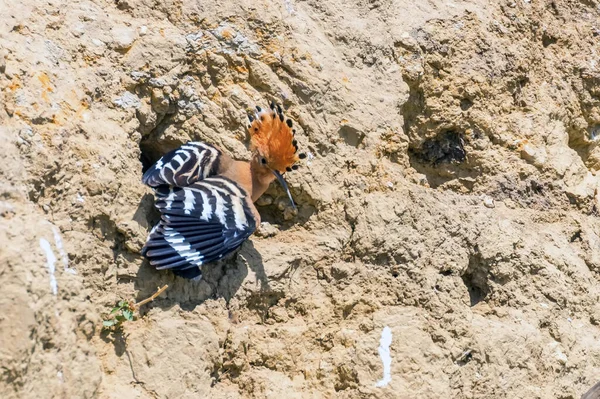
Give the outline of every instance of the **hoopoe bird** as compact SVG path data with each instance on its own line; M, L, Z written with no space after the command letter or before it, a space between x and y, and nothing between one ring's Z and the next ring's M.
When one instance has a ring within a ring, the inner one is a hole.
M297 161L305 157L298 149L291 119L285 119L281 106L271 103L268 111L257 106L254 115L249 115L250 123L248 127L252 157L250 162L235 160L217 147L201 142L190 142L166 154L155 163L142 177L143 183L153 188L156 196L155 204L161 215L160 221L150 232L142 253L157 270L171 269L175 274L185 278L196 279L201 277L200 266L220 259L236 250L260 225L260 216L254 204L276 178L283 187L295 209L295 204L283 175L298 168Z

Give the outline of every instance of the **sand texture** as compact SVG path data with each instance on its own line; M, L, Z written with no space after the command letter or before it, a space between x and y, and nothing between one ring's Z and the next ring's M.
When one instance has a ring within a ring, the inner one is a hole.
M600 380L600 61L600 3L596 0L457 0L453 1L359 0L206 1L196 0L0 0L0 395L3 399L90 398L277 398L544 398L577 399ZM257 204L265 225L230 259L205 267L199 283L154 270L139 253L157 217L151 189L141 183L142 171L166 152L192 139L214 144L238 159L247 159L246 112L271 100L281 103L295 123L300 149L308 154L299 170L285 174L299 209L295 216L283 190L274 183ZM116 334L102 333L102 320L119 299L142 300L167 283L170 288Z

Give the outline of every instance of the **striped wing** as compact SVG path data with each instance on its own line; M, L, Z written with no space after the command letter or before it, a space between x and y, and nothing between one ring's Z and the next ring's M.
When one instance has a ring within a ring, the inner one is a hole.
M142 252L157 269L171 269L177 274L190 278L201 276L199 266L220 259L240 246L256 229L257 221L252 211L253 205L247 193L231 180L223 177L210 177L186 187L172 187L162 186L156 189L156 206L161 213L161 220L151 233Z
M168 153L158 160L142 177L142 182L147 185L153 187L157 187L164 184L172 186L182 187L187 186L197 181L216 174L218 167L221 151L213 146L200 142L188 142L188 143Z

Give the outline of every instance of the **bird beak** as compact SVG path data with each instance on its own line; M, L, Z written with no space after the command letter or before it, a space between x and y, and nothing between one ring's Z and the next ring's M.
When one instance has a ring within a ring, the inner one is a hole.
M294 203L293 199L286 182L284 178L280 172L276 170L272 171L281 185L282 185L286 192L291 202L293 209L296 210L296 207Z

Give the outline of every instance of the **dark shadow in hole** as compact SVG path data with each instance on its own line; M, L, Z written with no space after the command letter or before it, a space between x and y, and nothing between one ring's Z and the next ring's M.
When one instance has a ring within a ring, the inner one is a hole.
M436 166L443 163L461 163L465 161L466 157L463 134L453 130L449 130L439 134L435 137L424 141L419 149L412 149L413 156L424 163L428 163Z
M542 41L543 47L547 48L548 47L553 44L557 43L558 39L546 33L544 33L542 37Z
M460 106L461 110L466 111L473 106L473 102L471 100L467 98L464 98L460 100Z
M468 291L470 299L470 305L474 306L486 298L490 291L488 283L489 267L481 258L478 251L469 258L469 265L466 272L461 277Z
M456 130L448 130L440 133L436 136L426 140L417 148L409 148L408 152L410 165L418 172L425 175L430 186L435 188L451 180L464 178L468 178L472 179L478 176L477 171L470 168L468 164L467 153L465 147L464 134ZM465 186L469 190L473 187Z
M181 141L165 140L159 141L155 139L145 139L140 142L140 151L141 149L140 161L142 164L142 173L144 173L157 161L164 155L171 151L176 149L186 143Z
M153 161L148 155L148 151L142 150L140 153L140 161L142 165L142 174L144 173L154 164L155 160ZM140 143L140 148L142 148L142 143Z
M183 145L185 142L168 137L164 137L165 130L174 125L179 126L174 120L173 115L166 115L159 124L140 140L139 146L140 150L140 161L142 165L142 173L144 173L159 159L167 153Z
M462 278L464 283L468 290L469 295L470 299L470 306L475 306L480 302L484 300L487 294L484 289L480 287L474 282L473 275L470 274L462 276Z
M578 230L571 236L570 241L572 243L576 241L582 242L582 236L581 238L582 231L580 230Z
M456 364L462 367L463 366L470 362L473 358L473 355L471 350L467 350L456 360Z
M154 301L139 310L142 315L152 307L156 306L164 310L169 309L177 304L183 309L190 311L207 300L222 297L229 302L237 292L248 274L248 267L255 273L257 280L261 285L261 290L269 290L268 280L265 272L261 254L254 248L253 241L249 240L243 243L239 250L228 258L220 261L210 263L202 266L202 278L198 281L178 277L168 270L158 271L145 259L138 270L134 285L137 292L136 302L149 297L160 287L169 284L167 291Z

